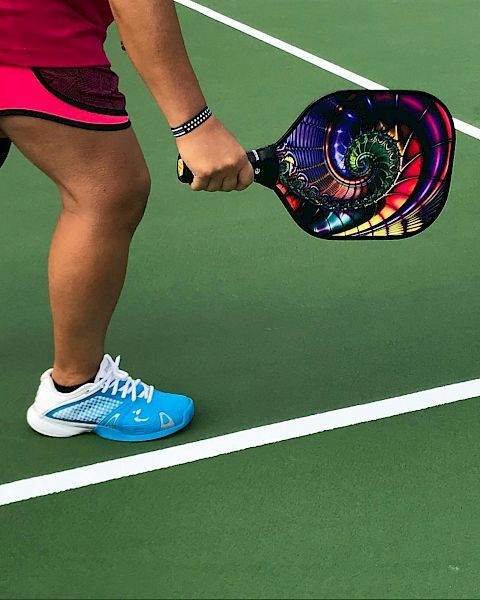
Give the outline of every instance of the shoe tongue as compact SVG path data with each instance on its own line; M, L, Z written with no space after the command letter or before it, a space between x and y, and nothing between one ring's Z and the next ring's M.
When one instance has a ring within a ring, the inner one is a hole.
M105 379L108 374L113 370L115 363L110 355L105 354L95 378L94 383L96 383L101 380Z

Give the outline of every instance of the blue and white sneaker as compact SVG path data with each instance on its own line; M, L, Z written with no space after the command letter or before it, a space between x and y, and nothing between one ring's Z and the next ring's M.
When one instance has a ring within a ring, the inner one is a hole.
M133 380L128 373L119 369L120 356L115 361L106 353L93 383L88 383L70 393L61 393L57 391L51 377L52 369L47 370L41 377L38 391L34 402L27 411L27 423L36 431L44 435L55 437L68 437L87 432L91 432L108 439L123 441L143 441L157 439L170 435L183 428L191 421L194 413L193 401L188 397L158 391L153 386L145 384L139 379Z

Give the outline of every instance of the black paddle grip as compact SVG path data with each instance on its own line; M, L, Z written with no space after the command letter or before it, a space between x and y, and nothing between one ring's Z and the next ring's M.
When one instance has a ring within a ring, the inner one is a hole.
M274 146L268 146L263 148L247 152L247 157L254 170L254 181L271 189L275 188L278 178L278 159ZM192 172L184 162L180 155L178 155L177 164L177 175L180 182L188 184L192 184L194 176Z

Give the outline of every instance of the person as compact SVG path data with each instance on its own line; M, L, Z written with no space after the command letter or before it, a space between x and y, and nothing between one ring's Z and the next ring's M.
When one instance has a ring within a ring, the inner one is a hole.
M186 51L173 0L0 0L0 153L5 159L10 142L57 185L63 205L51 244L48 265L49 291L53 318L54 366L43 373L34 403L28 408L27 421L34 430L45 435L63 438L90 431L108 439L128 441L152 440L169 435L186 426L193 416L193 401L185 396L163 392L120 369L120 359L105 353L105 334L124 282L130 242L144 213L150 189L149 172L125 108L125 100L103 47L108 26L115 21L127 54L153 96L175 135L178 151L193 172L192 190L221 191L243 190L253 182L253 170L240 143L209 110Z

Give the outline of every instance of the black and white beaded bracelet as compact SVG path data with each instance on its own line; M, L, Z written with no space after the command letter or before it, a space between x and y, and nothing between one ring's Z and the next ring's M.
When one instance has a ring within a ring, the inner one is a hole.
M206 107L192 118L181 125L170 129L174 137L180 137L190 132L205 122L209 118L212 116L212 113L208 107Z

